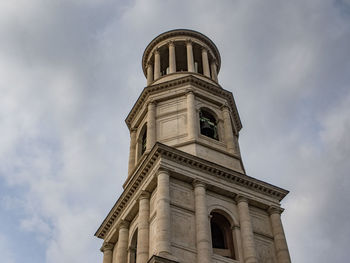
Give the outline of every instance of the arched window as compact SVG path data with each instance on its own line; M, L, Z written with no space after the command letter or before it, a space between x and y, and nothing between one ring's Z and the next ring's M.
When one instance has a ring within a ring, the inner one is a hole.
M147 126L144 130L141 140L141 155L146 151L147 141Z
M147 124L145 124L142 128L138 138L138 158L140 158L146 150L147 142Z
M211 214L211 222L210 220L211 228L211 232L213 252L224 257L235 259L235 255L233 243L233 239L232 232L229 221L224 216L219 213L215 212L214 212L212 213Z
M217 128L217 121L213 114L208 111L209 110L201 109L199 113L200 125L200 132L201 134L216 140L219 140Z
M137 238L138 232L137 229L134 233L132 238L131 241L129 248L129 262L132 263L136 263L137 253Z

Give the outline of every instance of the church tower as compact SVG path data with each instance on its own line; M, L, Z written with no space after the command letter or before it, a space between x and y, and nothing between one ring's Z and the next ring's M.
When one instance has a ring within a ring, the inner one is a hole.
M283 210L280 206L280 201L287 195L288 191L246 175L239 148L239 132L242 127L240 119L232 93L222 88L219 83L218 78L221 62L219 51L213 42L207 37L196 31L180 29L166 32L158 36L146 47L142 59L143 70L148 82L125 120L130 132L129 170L123 188L123 192L95 234L104 241L101 250L103 254L103 263L145 263L149 262L170 263L232 263L236 262L247 263L286 263L291 262L280 216Z

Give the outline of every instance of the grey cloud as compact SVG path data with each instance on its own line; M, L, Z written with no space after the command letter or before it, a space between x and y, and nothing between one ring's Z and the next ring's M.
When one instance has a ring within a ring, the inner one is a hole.
M56 1L46 2L37 0L17 5L1 6L0 31L5 40L0 43L0 70L5 73L0 80L0 120L1 126L0 173L8 185L26 189L18 198L27 201L17 204L26 214L17 218L24 231L32 231L37 238L45 238L47 246L45 262L95 262L102 259L98 250L100 243L92 235L121 192L121 186L126 176L129 134L123 121L145 84L140 62L143 50L150 40L163 31L175 28L191 28L206 34L217 44L222 56L222 67L219 78L223 88L233 91L244 126L240 140L245 165L249 175L292 190L285 202L284 222L293 262L346 262L349 237L346 225L349 212L344 206L349 201L347 172L349 168L345 157L349 155L349 141L346 135L349 125L348 113L349 59L348 47L350 43L349 14L343 11L336 1L295 1L286 3L279 1L252 2L242 1L223 1L215 4L211 1L102 1ZM323 253L319 251L333 251L337 253Z

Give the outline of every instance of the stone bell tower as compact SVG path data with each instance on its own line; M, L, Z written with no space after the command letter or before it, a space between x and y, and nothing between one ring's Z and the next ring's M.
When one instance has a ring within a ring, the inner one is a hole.
M280 216L283 210L280 206L280 201L287 195L288 191L246 175L239 148L238 137L242 126L232 93L222 88L218 81L221 59L218 49L210 39L196 31L179 29L166 32L158 36L146 47L142 60L143 70L148 82L125 120L130 132L129 171L123 186L124 190L99 228L95 235L104 240L101 250L103 254L103 263L144 263L149 262L214 263L255 262L284 263L291 262Z

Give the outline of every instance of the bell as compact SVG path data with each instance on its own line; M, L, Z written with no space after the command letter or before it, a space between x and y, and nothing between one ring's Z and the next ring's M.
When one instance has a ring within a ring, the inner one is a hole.
M207 121L203 121L205 122L202 122L201 129L201 133L206 136L213 138L214 136L214 131L213 127L211 127Z

